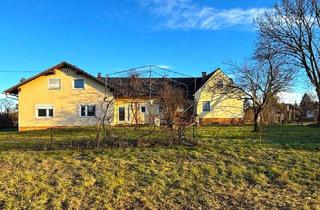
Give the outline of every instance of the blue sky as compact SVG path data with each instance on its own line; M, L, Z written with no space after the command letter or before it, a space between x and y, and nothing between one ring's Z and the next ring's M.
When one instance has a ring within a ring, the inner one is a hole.
M23 77L28 77L34 74L19 71L40 71L52 66L64 60L69 62L95 75L99 72L106 74L121 70L146 64L169 66L174 70L192 75L200 75L200 71L209 71L220 67L227 69L224 63L231 60L240 62L251 55L256 35L252 21L256 16L273 5L274 1L270 0L230 0L226 1L218 0L101 0L92 1L86 0L48 0L44 1L34 0L13 0L11 1L1 1L0 12L0 61L0 87L1 91L15 84Z

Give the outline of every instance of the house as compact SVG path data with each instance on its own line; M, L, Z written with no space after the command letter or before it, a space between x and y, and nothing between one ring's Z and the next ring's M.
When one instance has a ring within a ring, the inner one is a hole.
M269 125L270 124L275 124L292 123L298 121L299 116L299 112L298 107L299 106L286 103L282 103L280 102L275 98L272 99L264 108L260 114L259 118L258 119L261 124ZM245 110L244 123L252 124L253 123L254 113L253 108L252 106L248 106Z
M155 83L164 78L155 78L143 79L141 85L141 93L133 97L130 90L125 94L119 92L121 85L128 83L128 78L103 78L100 74L96 77L77 67L66 62L62 62L26 80L21 81L20 83L4 91L6 95L15 95L18 99L18 105L19 115L18 117L19 131L45 129L53 127L87 126L94 125L106 114L103 101L106 99L113 101L112 106L108 109L108 113L111 117L110 123L113 125L125 124L129 125L134 123L134 115L139 115L139 124L146 124L150 122L152 114L161 112L162 107L158 100L157 95L160 89L156 87L150 92L150 82ZM169 79L185 87L189 101L195 101L196 107L195 111L200 124L223 123L240 123L243 119L243 100L236 98L231 98L219 93L212 94L209 89L210 85L214 83L219 83L221 89L224 81L230 80L219 68L208 75L203 73L201 77L193 78L171 78ZM137 112L133 113L132 105L138 106Z

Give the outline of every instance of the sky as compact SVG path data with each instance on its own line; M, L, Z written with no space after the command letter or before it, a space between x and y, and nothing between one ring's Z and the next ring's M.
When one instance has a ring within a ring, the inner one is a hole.
M275 2L271 0L143 0L43 0L0 0L0 92L18 83L21 78L27 78L62 61L67 61L95 75L100 71L103 75L147 64L153 64L169 68L175 71L198 77L203 70L209 72L221 67L224 71L229 70L225 62L233 61L240 62L249 57L252 52L257 34L252 20L266 10L270 9ZM283 99L289 102L300 99L304 91L304 86L293 87L292 93L285 93Z

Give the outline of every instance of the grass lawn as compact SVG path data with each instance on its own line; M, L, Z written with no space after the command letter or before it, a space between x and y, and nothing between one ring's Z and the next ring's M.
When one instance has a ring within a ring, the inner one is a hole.
M19 133L15 131L0 131L0 209L92 209L193 209L234 208L257 209L261 208L310 209L320 209L320 128L289 126L272 126L263 128L261 134L252 134L249 126L234 126L226 127L217 126L198 128L199 145L195 147L181 146L156 147L110 148L95 150L84 150L73 146L84 140L90 145L90 139L94 139L94 129L65 129L54 131L54 144L61 145L51 150L45 151L50 145L50 132L46 131ZM130 137L134 135L132 128L115 128L115 132L124 136ZM159 137L166 134L158 133Z

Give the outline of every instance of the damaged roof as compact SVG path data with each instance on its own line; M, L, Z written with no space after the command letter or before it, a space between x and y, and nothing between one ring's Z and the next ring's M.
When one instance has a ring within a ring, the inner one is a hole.
M41 76L45 76L54 73L55 69L60 69L66 67L70 68L77 72L77 73L82 74L94 80L103 85L107 85L110 90L113 91L116 96L121 97L130 97L130 92L133 92L132 87L129 86L131 78L127 77L111 77L106 79L105 77L96 77L77 67L65 61L60 63L41 72L30 78L25 80L10 88L4 91L5 94L16 95L19 93L19 87ZM215 74L215 72L221 69L217 69L209 74L199 77L189 77L167 78L148 78L144 77L139 79L140 83L139 85L140 89L138 94L143 97L151 95L154 96L159 94L160 87L164 80L168 81L173 84L182 88L187 92L189 98L192 98L195 93L200 89L207 80Z

